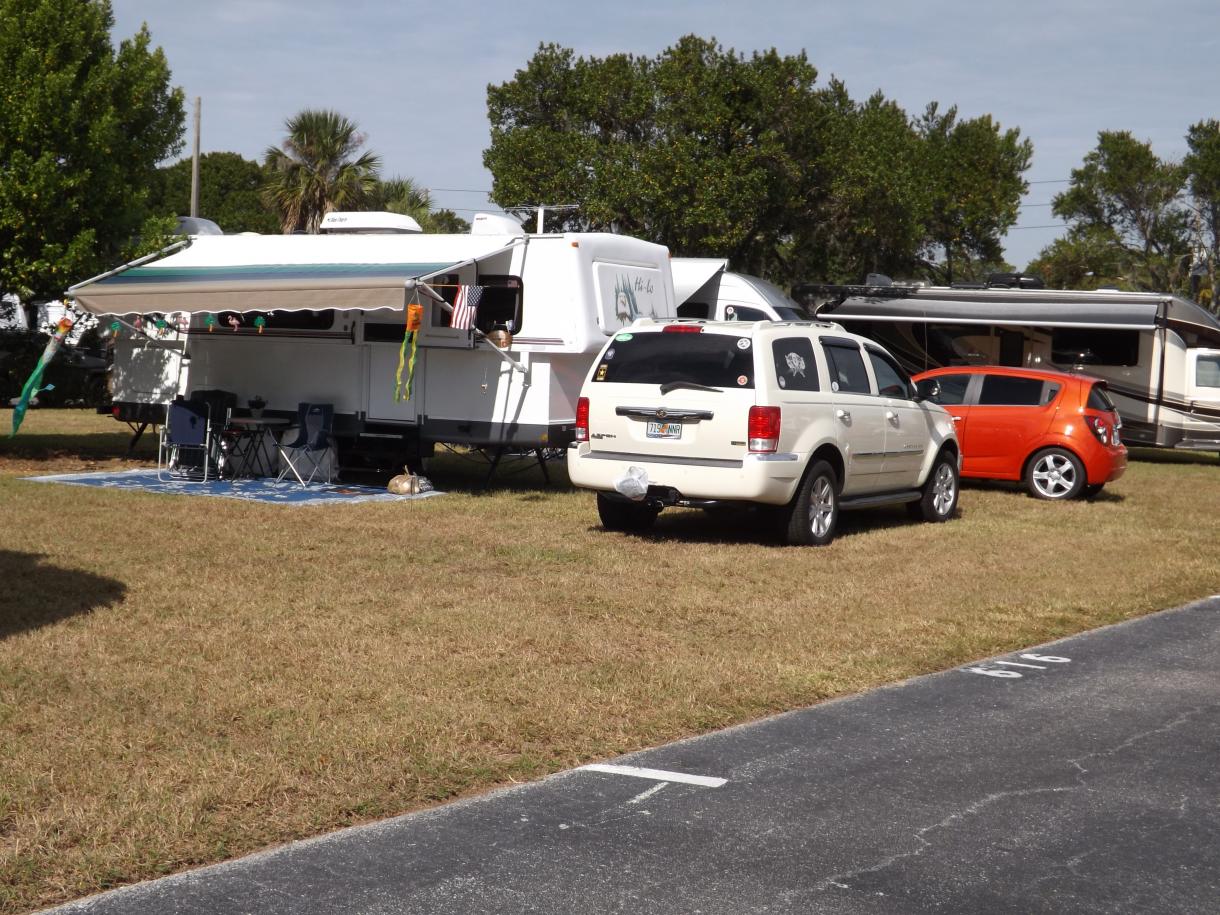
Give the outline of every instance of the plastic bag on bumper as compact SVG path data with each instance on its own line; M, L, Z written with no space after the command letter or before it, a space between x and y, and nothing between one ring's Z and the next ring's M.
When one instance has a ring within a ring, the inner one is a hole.
M649 484L646 471L642 468L634 465L628 467L625 473L613 481L613 488L620 494L634 501L641 501L645 498Z

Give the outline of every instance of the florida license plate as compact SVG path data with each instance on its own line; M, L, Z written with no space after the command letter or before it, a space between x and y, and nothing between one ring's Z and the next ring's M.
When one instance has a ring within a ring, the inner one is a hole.
M677 422L648 421L646 435L649 438L660 439L680 439L682 434L682 424Z

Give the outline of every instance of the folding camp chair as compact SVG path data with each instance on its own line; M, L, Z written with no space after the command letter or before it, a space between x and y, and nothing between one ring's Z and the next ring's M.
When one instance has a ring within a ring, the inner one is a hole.
M334 409L332 404L313 404L301 402L298 408L298 426L297 437L291 441L281 442L278 450L284 465L276 479L282 480L290 473L304 486L309 485L319 473L324 473L327 482L331 482L334 472L332 429ZM303 474L307 469L308 477Z
M158 452L158 479L162 481L183 480L203 482L220 474L221 453L219 431L211 422L209 405L196 401L174 401L167 406L166 420L162 426Z

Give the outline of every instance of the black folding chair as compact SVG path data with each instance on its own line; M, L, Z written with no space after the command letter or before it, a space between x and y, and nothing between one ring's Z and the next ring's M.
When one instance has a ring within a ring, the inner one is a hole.
M290 472L303 487L309 485L321 470L325 461L327 468L327 483L333 475L333 462L330 458L334 409L332 404L313 404L302 402L298 408L298 431L295 440L280 442L279 453L286 466L279 473L277 480L283 480ZM308 477L303 472L308 470Z
M181 480L204 482L219 475L221 467L220 429L213 427L208 404L198 401L174 401L167 406L166 422L162 425L158 453L158 479L162 481Z

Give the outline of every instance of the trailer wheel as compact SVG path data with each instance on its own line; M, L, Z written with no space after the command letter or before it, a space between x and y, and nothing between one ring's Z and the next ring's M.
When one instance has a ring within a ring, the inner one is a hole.
M632 533L643 533L651 529L660 510L645 503L637 503L609 497L602 493L597 493L597 505L599 517L605 530Z

